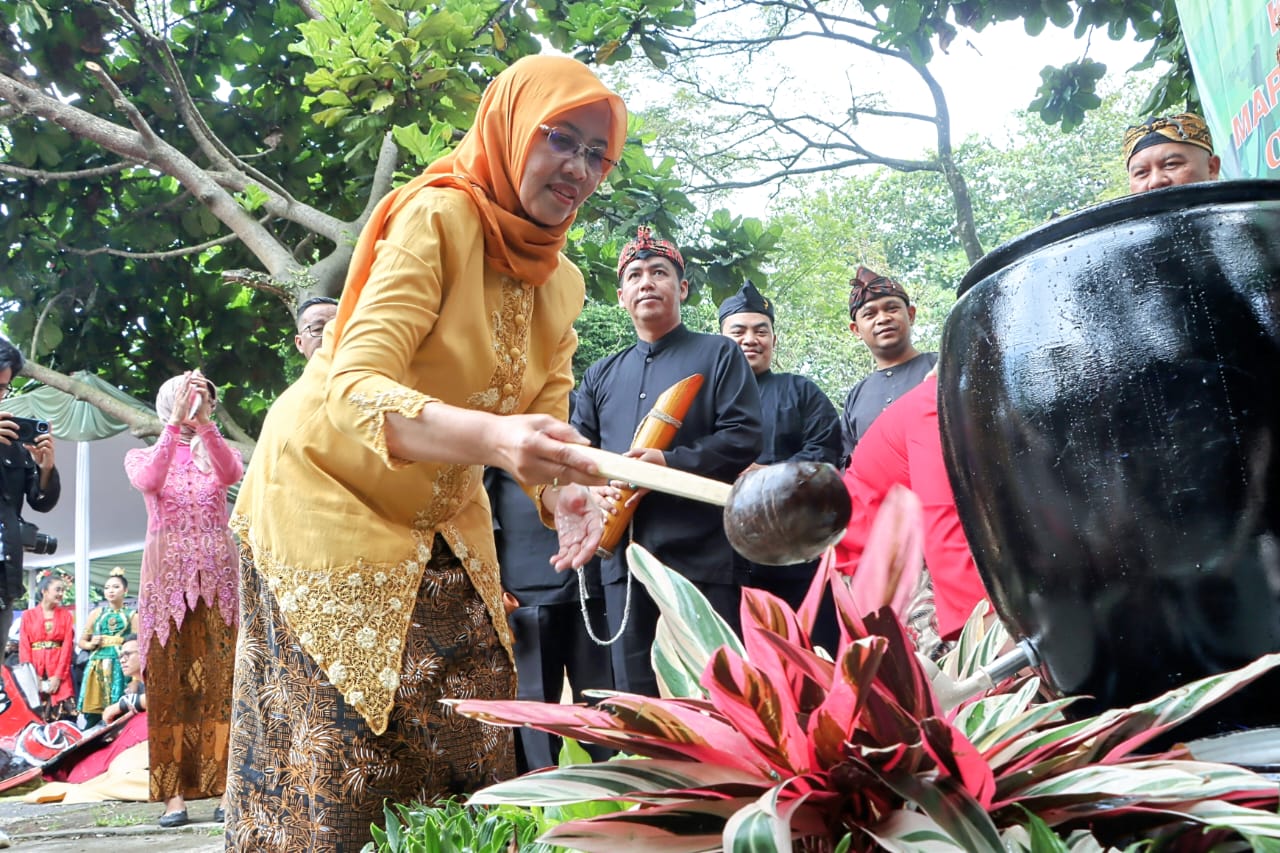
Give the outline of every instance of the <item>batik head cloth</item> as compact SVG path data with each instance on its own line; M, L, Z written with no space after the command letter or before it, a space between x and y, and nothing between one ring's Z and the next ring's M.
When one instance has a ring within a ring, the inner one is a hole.
M685 263L678 249L673 243L659 239L654 239L649 226L639 226L635 239L626 244L621 253L618 261L617 274L620 278L627 265L637 259L644 259L652 256L665 257L675 265L680 276L684 275Z
M908 294L900 284L863 266L859 266L854 277L849 283L851 288L848 301L850 317L853 318L859 308L868 302L882 297L893 296L901 298L905 304L911 305Z
M1132 126L1125 131L1122 144L1124 161L1126 165L1135 153L1153 146L1170 142L1178 142L1190 144L1204 149L1212 155L1214 150L1211 134L1206 123L1200 116L1190 113L1185 113L1171 116L1150 118L1146 123Z
M727 317L740 313L752 313L766 315L772 324L775 318L773 303L762 295L751 280L747 280L740 288L737 293L725 300L720 306L718 312L718 320L722 326Z

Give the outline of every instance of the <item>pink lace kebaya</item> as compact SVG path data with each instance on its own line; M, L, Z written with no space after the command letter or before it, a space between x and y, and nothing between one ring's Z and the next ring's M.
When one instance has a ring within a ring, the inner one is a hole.
M150 448L132 450L126 455L125 468L132 485L143 493L148 511L148 528L144 548L139 596L140 649L144 659L153 636L164 646L172 630L180 630L185 616L202 600L210 609L216 606L228 626L238 620L238 557L228 522L227 489L241 479L244 465L238 451L228 445L214 424L208 422L196 429L192 445L184 442L181 426L168 424L158 441Z

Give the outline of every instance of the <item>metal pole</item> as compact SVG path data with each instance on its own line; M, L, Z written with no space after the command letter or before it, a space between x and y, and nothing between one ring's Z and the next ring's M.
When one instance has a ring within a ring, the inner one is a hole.
M77 445L75 511L75 579L76 599L75 604L76 638L80 637L86 624L90 608L90 488L91 484L90 441L79 441Z

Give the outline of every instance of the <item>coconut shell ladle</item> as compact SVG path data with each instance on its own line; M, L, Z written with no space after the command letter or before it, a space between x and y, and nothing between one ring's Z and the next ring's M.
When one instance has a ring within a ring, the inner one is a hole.
M634 484L657 491L724 507L724 528L731 547L748 560L765 565L789 565L814 559L842 537L851 517L851 501L837 469L828 464L809 461L790 461L767 466L743 474L734 485L591 447L575 446L574 450L589 456L597 465L601 476Z

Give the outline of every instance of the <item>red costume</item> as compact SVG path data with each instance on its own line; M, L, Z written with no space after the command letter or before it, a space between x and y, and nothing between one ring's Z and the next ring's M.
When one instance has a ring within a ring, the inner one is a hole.
M56 607L50 619L41 606L37 605L25 611L21 620L19 656L20 661L32 663L41 682L53 676L60 678L59 687L48 700L51 707L75 696L71 670L71 663L75 648L74 619L70 609L62 606Z
M877 511L891 487L899 483L914 492L921 500L924 519L924 558L933 582L939 635L946 640L955 639L977 603L987 597L960 522L943 458L937 410L937 377L932 375L887 408L871 425L856 446L844 481L852 499L853 513L846 534L836 548L836 569L845 574L854 575Z

